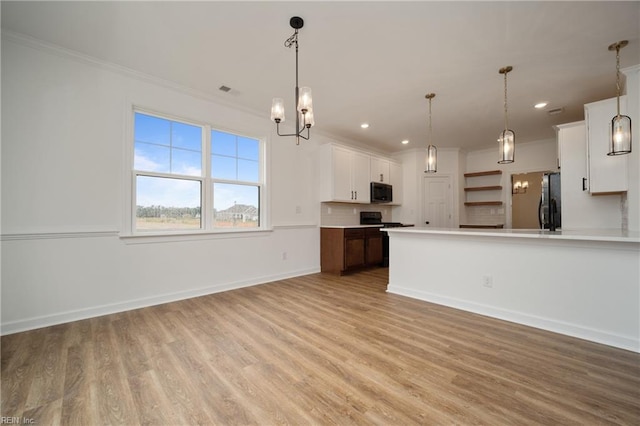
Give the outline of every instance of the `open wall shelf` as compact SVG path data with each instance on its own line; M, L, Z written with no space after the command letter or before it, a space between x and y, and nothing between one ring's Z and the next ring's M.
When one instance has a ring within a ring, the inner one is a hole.
M491 171L485 171L481 172L465 173L464 176L465 178L472 177L476 177L494 175L501 175L503 171L499 170L495 170Z
M464 205L467 206L500 206L504 203L501 201L480 201L478 202L465 202Z
M487 179L482 179L477 182L484 184L480 186L467 186L463 189L466 193L484 191L496 191L495 197L489 193L489 200L477 201L467 201L463 204L466 206L499 206L503 205L503 201L495 200L495 198L501 199L501 192L503 188L501 185L485 185L488 183ZM500 176L503 172L500 170L492 170L490 171L486 171L466 173L463 175L467 179L467 183L471 183L471 178L476 178L488 176ZM494 197L494 201L490 199Z
M501 190L502 188L502 186L498 185L496 186L492 186L472 187L465 187L464 190L467 191L482 191L497 190Z

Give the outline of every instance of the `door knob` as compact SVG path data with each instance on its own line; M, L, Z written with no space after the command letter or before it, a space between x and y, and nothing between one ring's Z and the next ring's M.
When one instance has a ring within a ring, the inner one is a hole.
M428 224L431 222L427 221L424 223L428 225Z

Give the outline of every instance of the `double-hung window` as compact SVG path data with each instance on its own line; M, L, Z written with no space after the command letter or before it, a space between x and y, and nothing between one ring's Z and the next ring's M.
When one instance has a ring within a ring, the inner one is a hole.
M208 125L180 120L140 111L134 111L134 122L133 199L135 204L133 210L132 230L135 234L234 230L248 230L260 228L262 214L261 201L263 189L263 142L259 139L215 129Z

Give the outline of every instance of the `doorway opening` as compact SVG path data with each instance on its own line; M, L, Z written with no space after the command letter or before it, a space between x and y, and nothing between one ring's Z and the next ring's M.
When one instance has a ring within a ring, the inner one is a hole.
M515 174L511 174L511 227L514 229L537 229L540 227L539 222L539 206L542 190L542 179L543 175L546 171L534 172Z

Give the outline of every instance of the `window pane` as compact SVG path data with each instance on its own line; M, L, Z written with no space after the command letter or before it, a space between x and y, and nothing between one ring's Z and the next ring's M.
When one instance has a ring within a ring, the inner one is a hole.
M172 130L171 137L172 147L183 148L201 152L202 148L202 128L198 126L190 125L178 122L172 122Z
M212 155L212 163L211 167L212 177L218 179L237 180L236 167L236 159L231 157L225 157L214 155Z
M239 228L246 228L259 227L259 187L251 185L243 185L219 183L214 183L213 191L214 205L214 227Z
M134 136L135 142L145 142L169 146L170 142L171 128L171 122L168 120L143 114L139 113L135 113Z
M147 171L169 173L170 171L170 148L162 146L145 143L140 143L136 142L134 156L134 169L142 171Z
M232 134L227 133L213 130L211 133L211 153L216 154L230 156L236 156L236 136Z
M201 229L201 181L144 176L136 176L136 231L163 230Z
M259 165L257 161L251 161L240 159L237 161L238 167L238 180L242 181L253 182L259 182Z
M237 143L238 145L238 157L250 160L259 161L259 141L255 139L246 138L242 137L238 137Z
M201 161L202 161L200 152L197 152L180 149L173 149L172 152L172 161L171 159L172 167L171 172L173 173L194 176L201 176Z

